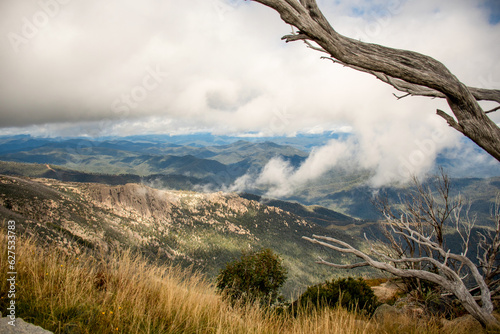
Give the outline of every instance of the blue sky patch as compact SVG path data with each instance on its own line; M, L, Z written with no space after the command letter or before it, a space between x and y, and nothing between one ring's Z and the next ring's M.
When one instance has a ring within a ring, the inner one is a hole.
M489 13L489 23L493 25L499 24L500 20L500 0L487 0L484 5L488 9Z

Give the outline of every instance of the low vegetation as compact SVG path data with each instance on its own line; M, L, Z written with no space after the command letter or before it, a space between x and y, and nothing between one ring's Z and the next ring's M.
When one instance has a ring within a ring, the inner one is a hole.
M239 260L235 260L227 264L217 277L217 282L216 286L217 290L227 296L232 304L239 302L251 302L260 301L264 304L272 305L276 303L279 297L279 290L283 285L287 278L287 271L278 255L274 254L271 249L261 249L263 250L251 252L244 252Z
M233 306L217 293L215 286L193 271L148 263L142 258L126 251L114 254L99 255L65 253L51 246L40 247L33 239L25 240L19 236L16 241L17 276L16 297L16 316L56 333L293 333L445 333L437 321L424 322L405 316L394 316L387 322L377 323L363 315L351 313L342 307L326 308L301 312L295 317L271 308L263 308L257 303ZM7 264L7 238L5 230L0 229L0 268L5 269L0 272L0 308L4 314L8 303Z
M295 303L295 307L310 308L333 308L340 305L350 311L371 315L375 310L379 304L378 300L370 286L361 278L356 279L349 277L336 279L309 287L298 299Z

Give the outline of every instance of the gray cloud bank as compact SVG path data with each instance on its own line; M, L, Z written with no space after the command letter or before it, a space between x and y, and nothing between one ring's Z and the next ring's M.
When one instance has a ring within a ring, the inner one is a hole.
M15 1L7 0L0 4L0 115L0 134L21 132L42 135L127 135L141 133L188 133L202 130L220 134L254 132L266 135L293 135L298 132L321 132L346 127L357 137L357 143L330 143L313 154L309 162L298 170L291 171L279 161L272 161L259 182L285 177L293 184L326 168L317 162L323 154L336 154L329 163L333 165L340 158L359 161L362 167L374 168L380 184L406 167L418 172L429 169L439 151L457 145L459 136L434 114L437 108L448 110L444 101L416 98L395 99L391 88L365 74L333 65L300 43L285 44L279 38L291 31L272 10L250 1L206 0L173 1L91 0L86 1L64 0ZM336 2L320 0L320 5L340 33L362 40L425 53L443 62L467 85L500 89L500 25L490 24L490 10L486 1L461 0L436 2L431 0L385 1L356 0ZM281 165L284 174L272 176L273 168ZM499 124L500 115L491 116Z

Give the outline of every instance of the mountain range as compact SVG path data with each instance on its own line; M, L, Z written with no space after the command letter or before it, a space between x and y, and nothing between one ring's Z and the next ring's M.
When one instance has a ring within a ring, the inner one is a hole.
M196 270L204 272L209 278L214 278L227 262L239 257L242 251L270 248L282 257L290 277L283 291L290 297L309 285L330 278L338 272L314 263L318 256L335 261L346 261L342 255L330 253L306 241L301 237L315 234L330 235L357 245L361 244L354 237L340 230L326 228L310 221L308 217L328 220L329 213L314 212L305 207L295 208L303 212L303 216L235 194L215 193L201 193L189 191L159 190L139 184L108 185L99 183L64 182L47 178L33 178L9 176L0 176L0 220L15 219L19 234L36 236L40 242L55 244L65 253L78 253L84 250L101 253L130 248L141 253L152 261L192 267ZM348 223L349 217L339 216L330 220L330 224L344 218ZM367 274L370 270L360 272Z
M35 235L41 242L56 244L63 252L80 252L84 250L101 254L116 249L132 249L147 256L151 260L193 267L213 279L228 261L238 257L244 250L270 248L281 256L289 272L289 279L284 289L286 295L291 298L308 286L345 273L314 264L318 256L339 263L347 263L355 260L340 254L329 252L304 240L301 236L330 235L360 247L366 247L364 234L373 240L381 237L378 221L381 215L371 203L381 193L394 203L413 190L410 186L389 187L374 189L367 184L371 174L369 170L334 168L290 196L278 198L267 198L265 187L254 187L251 192L232 193L229 188L239 178L250 173L259 173L271 159L278 157L293 167L299 167L308 157L312 148L331 137L284 138L277 141L207 136L104 138L95 141L84 138L35 138L28 136L0 137L0 219L16 219L21 233ZM479 178L452 178L452 195L465 194L470 200L470 212L478 217L477 229L491 226L490 210L500 189L500 176ZM372 276L377 274L367 268L347 274ZM447 237L452 242L457 236L451 232Z
M164 136L154 135L117 138L113 137L96 139L80 138L36 138L24 135L0 137L0 161L51 165L53 177L61 180L105 182L111 184L130 182L140 183L159 189L206 191L231 190L236 180L246 175L258 175L272 158L278 158L289 164L290 168L297 168L306 160L314 148L323 145L330 140L345 140L348 134L326 134L319 135L300 135L296 137L274 138L216 136L209 134L174 136ZM396 202L406 186L392 186L378 189L370 186L369 181L374 172L368 170L338 166L324 173L321 177L310 181L292 194L282 196L278 199L310 206L318 205L361 220L377 220L381 216L371 203L375 194L383 193ZM453 173L453 161L441 155L438 159L442 165L451 167L444 172L451 171L453 193L472 197L473 207L483 220L487 218L489 209L500 187L500 168L495 165L476 166L474 177L458 177L460 173ZM249 192L264 197L268 189L261 185L246 189L236 189L242 192ZM4 173L15 173L15 168L4 166ZM24 174L28 176L39 176L49 171L43 166L44 172L40 174Z

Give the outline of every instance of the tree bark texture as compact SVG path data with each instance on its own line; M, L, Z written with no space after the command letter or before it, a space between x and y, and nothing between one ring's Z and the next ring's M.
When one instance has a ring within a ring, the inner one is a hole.
M370 73L399 90L406 92L410 95L416 95L438 97L446 99L454 117L441 110L437 110L437 114L445 119L449 125L469 138L500 162L500 128L488 116L478 103L479 100L494 101L500 103L500 90L468 87L462 83L441 63L431 57L416 52L391 48L375 44L367 43L352 39L337 33L326 19L318 7L315 0L254 0L277 11L285 22L297 28L299 33L282 37L288 42L292 41L303 40L312 48L329 54L333 61L358 70ZM315 42L319 47L313 46L310 41Z

